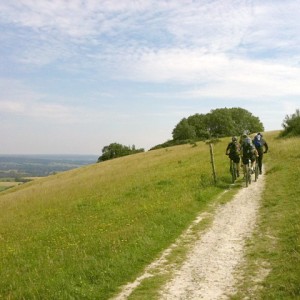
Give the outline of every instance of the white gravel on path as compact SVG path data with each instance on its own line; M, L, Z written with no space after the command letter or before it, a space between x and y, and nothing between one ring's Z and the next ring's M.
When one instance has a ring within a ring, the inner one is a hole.
M243 258L244 248L246 239L250 236L254 228L256 221L256 217L262 192L264 185L264 179L262 175L257 182L253 182L248 188L242 188L235 196L232 201L219 208L216 214L212 225L206 233L196 243L189 253L188 258L176 273L174 278L165 286L161 295L161 299L227 299L229 294L234 293L236 282L234 276L234 272Z
M255 226L262 192L264 187L264 175L261 175L257 182L253 182L248 188L241 188L231 201L219 207L216 211L212 225L202 234L199 240L197 240L189 251L187 258L179 269L175 271L172 280L165 285L160 293L160 299L165 300L177 300L196 299L215 300L228 299L230 294L234 293L237 280L234 275L239 266L243 262L245 242L247 238L251 236ZM151 265L144 271L146 272L134 282L124 287L122 291L115 299L126 299L130 294L140 283L144 279L151 276L148 270L152 268ZM153 263L155 265L164 260L163 257ZM163 256L164 256L172 250L167 249Z

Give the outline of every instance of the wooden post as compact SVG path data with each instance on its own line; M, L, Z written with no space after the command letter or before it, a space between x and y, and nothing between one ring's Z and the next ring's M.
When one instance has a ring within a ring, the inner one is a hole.
M214 182L216 185L216 175L215 168L214 159L213 148L213 144L211 143L209 143L210 149L211 162L212 166L213 174Z

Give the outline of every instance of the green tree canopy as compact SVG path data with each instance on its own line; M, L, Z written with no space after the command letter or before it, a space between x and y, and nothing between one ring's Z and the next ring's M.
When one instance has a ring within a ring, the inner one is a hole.
M184 118L177 124L173 131L173 139L176 140L185 140L192 139L196 138L196 130L195 126L191 125L186 118Z
M292 136L296 136L300 135L300 110L296 108L296 112L294 114L290 115L286 115L286 116L282 124L282 125L284 129L281 134L281 136L288 136L286 137Z
M118 143L111 143L110 145L103 147L102 151L102 155L98 158L98 162L99 162L115 158L133 154L141 152L145 152L143 148L139 149L136 149L134 145L132 147L123 145Z
M244 130L249 130L251 133L265 130L261 122L258 117L253 116L249 111L241 108L221 108L219 109L212 110L207 114L196 114L183 119L176 125L172 133L174 141L183 140L193 140L191 139L204 140L210 138L215 138L242 134Z

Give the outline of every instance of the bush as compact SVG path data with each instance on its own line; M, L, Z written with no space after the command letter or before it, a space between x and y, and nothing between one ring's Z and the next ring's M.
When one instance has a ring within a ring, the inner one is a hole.
M282 125L284 129L281 133L280 136L285 137L299 136L300 134L300 110L296 108L296 112L294 114L290 115L286 115L286 116L282 124Z
M102 149L102 155L98 158L98 162L99 162L112 159L115 158L124 156L141 152L145 152L143 148L139 149L136 149L134 145L132 147L128 146L126 146L116 143L111 143L110 145L106 146Z

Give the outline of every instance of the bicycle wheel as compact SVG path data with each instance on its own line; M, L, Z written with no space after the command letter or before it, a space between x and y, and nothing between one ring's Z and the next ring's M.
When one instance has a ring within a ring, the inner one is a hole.
M231 159L230 164L230 170L232 178L232 183L234 183L236 179L236 168L235 164Z
M257 181L259 174L259 167L257 162L256 161L255 170L255 183Z
M246 187L248 187L249 181L249 165L245 165L244 168L245 172L244 170L244 175Z
M250 167L248 167L248 181L250 185L252 181L252 179L251 174L252 176L252 171Z
M246 187L248 187L249 183L250 185L252 180L251 175L252 175L251 164L250 160L249 160L248 164L245 165L245 179Z

